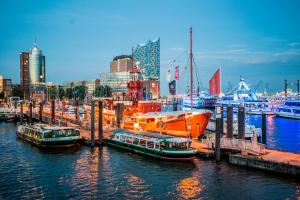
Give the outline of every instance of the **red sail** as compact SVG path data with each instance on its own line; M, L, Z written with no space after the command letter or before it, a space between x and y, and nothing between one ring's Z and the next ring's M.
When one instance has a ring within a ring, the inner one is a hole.
M174 79L177 80L179 80L179 67L178 64L175 68L175 75Z
M221 77L220 68L217 69L219 70L217 70L209 81L210 91L210 95L219 95L221 92Z

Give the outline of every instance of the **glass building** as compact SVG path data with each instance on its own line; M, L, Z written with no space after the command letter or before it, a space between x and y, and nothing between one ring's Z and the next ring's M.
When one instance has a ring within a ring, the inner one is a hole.
M45 83L45 57L46 56L42 55L42 51L38 48L36 44L35 44L30 53L29 58L29 65L30 79L30 83L34 85L36 84Z
M160 78L160 39L158 39L153 41L149 41L145 44L138 44L134 51L134 58L135 62L139 62L139 66L143 76L144 81L145 80L159 80Z
M100 82L102 86L106 86L106 85L111 87L113 92L126 92L128 91L127 84L129 81L129 72L116 72L112 73L101 73L100 76Z

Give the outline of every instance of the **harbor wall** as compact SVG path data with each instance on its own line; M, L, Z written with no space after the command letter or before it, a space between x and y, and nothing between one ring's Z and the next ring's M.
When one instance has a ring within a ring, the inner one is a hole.
M300 166L293 165L288 163L276 162L269 160L260 159L259 157L248 156L238 155L229 155L229 163L232 164L243 166L270 171L283 174L288 174L300 178Z

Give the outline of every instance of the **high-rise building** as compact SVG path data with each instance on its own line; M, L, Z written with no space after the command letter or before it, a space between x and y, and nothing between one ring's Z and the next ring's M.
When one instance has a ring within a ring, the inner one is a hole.
M134 58L135 62L139 62L139 67L142 73L144 81L145 80L159 80L160 78L160 39L158 39L153 41L149 41L145 44L138 44L134 51Z
M9 96L9 95L12 91L12 80L10 79L3 79L3 88L4 96Z
M129 70L132 66L132 57L127 55L123 55L119 56L116 56L113 60L110 65L110 71L111 73L118 72L128 72Z
M29 66L30 84L35 85L42 84L40 83L45 83L45 57L42 53L42 51L38 48L36 44L35 44L30 53L29 58Z
M20 53L20 85L24 93L24 99L29 99L30 97L30 84L29 67L29 53L25 52L21 52L23 53Z

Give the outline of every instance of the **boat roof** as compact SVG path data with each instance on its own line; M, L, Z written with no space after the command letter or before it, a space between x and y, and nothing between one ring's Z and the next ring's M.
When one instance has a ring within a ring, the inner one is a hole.
M39 123L37 124L31 125L27 125L27 127L35 129L40 129L47 130L51 131L49 130L62 130L71 129L75 129L77 128L69 127L62 126L52 125Z
M116 134L126 135L125 136L133 137L139 139L143 139L146 137L150 138L148 139L154 142L159 142L164 141L180 143L186 142L190 142L191 140L187 138L176 137L168 135L164 135L156 133L150 132L141 132L140 134L136 134L127 130L123 129L116 129L109 131Z

